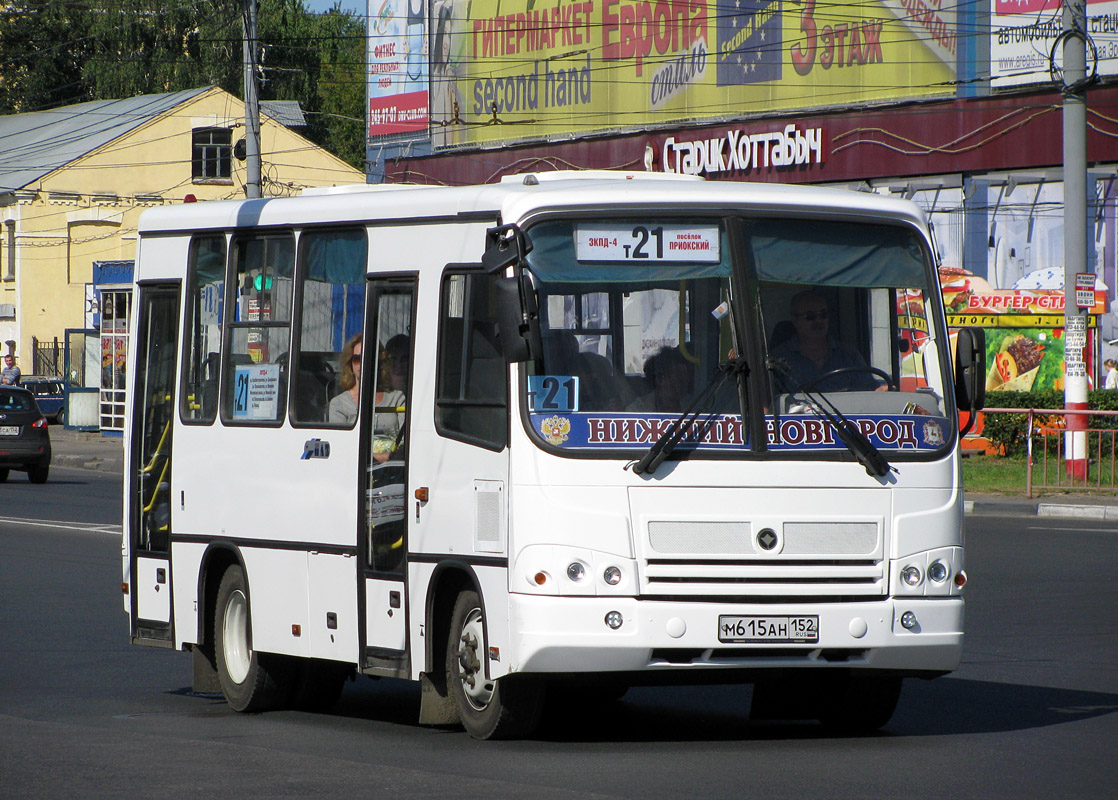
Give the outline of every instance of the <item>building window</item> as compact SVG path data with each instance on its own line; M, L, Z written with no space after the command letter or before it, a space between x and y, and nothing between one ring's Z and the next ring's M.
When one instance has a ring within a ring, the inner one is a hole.
M6 220L3 229L4 235L4 242L0 245L0 249L6 251L6 267L3 272L3 281L11 281L15 280L16 274L16 227L14 220Z
M228 128L195 128L192 133L192 177L194 182L231 182L232 172L232 130Z

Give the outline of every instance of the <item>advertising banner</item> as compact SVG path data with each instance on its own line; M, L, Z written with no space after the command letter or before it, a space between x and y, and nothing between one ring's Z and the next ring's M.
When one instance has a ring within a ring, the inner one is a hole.
M992 87L1002 87L1051 82L1050 66L1054 63L1057 68L1062 67L1062 52L1053 52L1062 29L1062 0L994 0L991 21L990 65ZM1114 0L1087 0L1088 71L1092 71L1094 60L1092 49L1097 58L1098 75L1118 75L1118 3Z
M426 17L426 0L368 0L368 137L377 137L426 131L429 119L428 67Z
M942 0L859 0L843 4L782 0L432 0L431 129L436 147L553 137L589 132L744 116L784 109L821 108L877 101L952 95L958 44L954 4Z
M940 284L950 327L981 327L986 329L987 391L1023 391L1064 388L1066 352L1073 347L1080 351L1088 345L1087 327L1096 328L1101 314L1106 312L1107 289L1094 275L1090 275L1091 289L1086 325L1083 331L1065 333L1063 272L1051 269L1036 271L1033 281L1037 289L995 289L989 282L962 269L941 267L939 271Z

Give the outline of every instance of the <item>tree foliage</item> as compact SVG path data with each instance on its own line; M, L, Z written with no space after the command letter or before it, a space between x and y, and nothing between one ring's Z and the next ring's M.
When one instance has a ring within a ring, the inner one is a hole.
M243 97L243 0L29 0L5 3L0 10L0 114L22 112L98 99L111 99L216 85L239 97ZM263 100L299 100L309 122L304 135L359 168L364 159L364 20L337 7L321 15L307 11L302 0L259 0L258 23L260 48L259 97Z

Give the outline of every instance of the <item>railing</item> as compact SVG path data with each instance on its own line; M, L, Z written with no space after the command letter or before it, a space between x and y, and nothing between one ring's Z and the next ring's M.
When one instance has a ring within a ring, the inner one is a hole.
M1078 431L1068 430L1068 415L1079 417L1118 417L1118 411L1100 410L1069 411L1065 409L986 408L982 413L989 414L1011 413L1027 415L1026 436L1027 460L1026 485L1026 497L1031 498L1035 489L1057 489L1067 491L1114 491L1118 485L1118 429L1081 427ZM1081 457L1069 460L1066 450L1068 433L1084 433L1085 447Z

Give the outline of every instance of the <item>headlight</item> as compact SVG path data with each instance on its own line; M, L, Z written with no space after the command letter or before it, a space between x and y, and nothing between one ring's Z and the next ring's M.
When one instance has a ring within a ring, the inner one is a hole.
M921 570L916 565L908 565L901 570L901 577L904 583L910 587L915 587L921 584L922 578Z
M566 571L568 578L573 581L578 582L582 580L585 575L585 566L580 562L575 561L569 564Z
M615 566L609 566L604 570L603 579L606 584L613 586L619 584L622 578L621 570Z
M947 580L949 573L948 567L942 561L936 560L928 568L928 578L935 583L942 583Z

